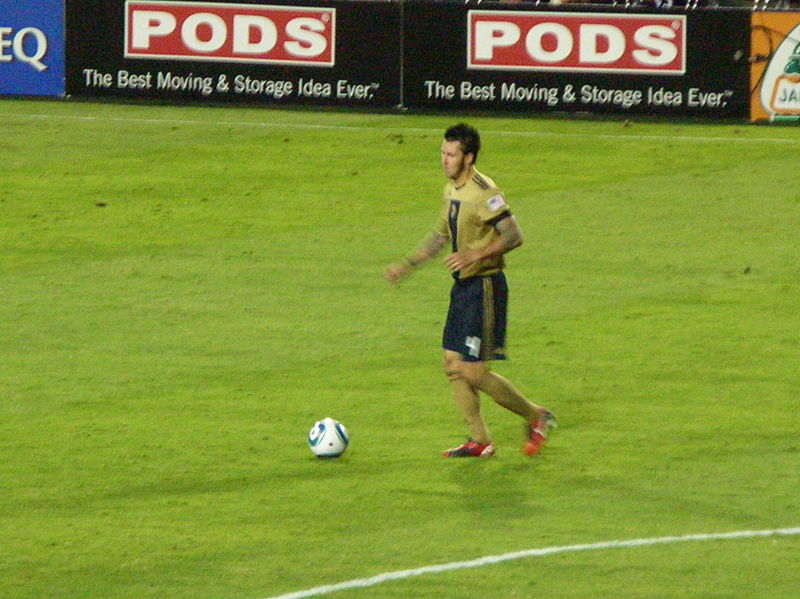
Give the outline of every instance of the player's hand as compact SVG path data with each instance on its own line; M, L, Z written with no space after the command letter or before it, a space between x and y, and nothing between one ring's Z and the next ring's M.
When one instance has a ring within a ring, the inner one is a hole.
M480 260L480 253L476 250L467 250L469 251L451 253L444 260L446 266L453 272L461 270Z
M391 265L386 268L384 276L391 284L396 284L411 271L410 265L403 263L397 263Z

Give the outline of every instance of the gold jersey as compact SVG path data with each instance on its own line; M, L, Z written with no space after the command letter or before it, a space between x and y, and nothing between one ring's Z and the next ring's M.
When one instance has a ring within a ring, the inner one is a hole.
M473 168L472 177L461 187L456 187L454 181L449 181L444 190L442 210L435 231L450 240L453 251L482 250L498 237L494 225L503 218L511 214L504 195L495 184L493 180ZM470 277L490 275L500 271L505 267L503 255L479 261L453 275L459 279L465 279Z

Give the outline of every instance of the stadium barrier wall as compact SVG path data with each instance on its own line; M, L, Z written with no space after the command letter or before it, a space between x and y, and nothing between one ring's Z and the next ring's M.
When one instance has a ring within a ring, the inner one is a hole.
M64 0L27 0L23 2L0 2L0 95L63 96L65 92L64 78L65 66L64 41Z
M749 13L742 11L638 11L586 6L579 10L519 11L519 4L478 5L448 4L413 1L405 5L404 102L410 107L443 108L493 108L511 111L575 111L746 118L749 105Z
M200 102L241 102L277 104L316 104L381 107L398 106L400 90L401 10L392 2L367 2L286 0L223 2L184 2L141 0L109 0L93 2L89 9L83 0L69 1L65 10L68 34L67 93L73 96L143 98Z
M0 93L22 95L68 95L93 98L141 98L185 102L292 104L457 110L466 108L526 112L556 111L766 119L798 119L800 110L800 13L736 10L662 10L591 5L550 7L545 5L480 2L300 0L177 1L135 0L29 0L25 5L0 3Z

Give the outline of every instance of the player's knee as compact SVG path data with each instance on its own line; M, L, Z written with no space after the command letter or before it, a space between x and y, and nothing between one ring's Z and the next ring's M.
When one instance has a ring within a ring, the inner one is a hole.
M478 387L486 371L485 366L481 363L466 362L458 358L447 356L444 361L444 372L450 381L464 380L474 387Z
M452 356L446 355L444 359L443 368L444 366L444 372L447 378L452 382L454 382L463 378L460 366L462 361Z
M463 378L461 371L457 364L449 363L445 362L444 367L444 372L447 378L452 382L458 381Z
M462 377L469 382L472 387L479 389L481 384L482 376L473 372L469 371L468 372L462 373Z
M445 369L445 374L450 382L455 382L463 378L459 370L449 370Z
M473 387L480 389L484 379L488 371L485 364L482 362L463 362L461 370L463 378L467 380Z

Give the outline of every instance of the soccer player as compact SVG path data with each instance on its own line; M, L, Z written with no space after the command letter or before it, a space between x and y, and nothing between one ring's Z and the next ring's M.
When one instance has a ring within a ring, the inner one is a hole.
M531 402L518 391L511 382L489 369L487 361L504 359L508 289L504 272L504 255L523 244L523 236L502 192L493 181L475 168L480 146L480 136L475 128L462 123L447 129L441 147L441 160L444 173L449 180L444 189L443 204L436 227L417 247L400 261L387 267L385 277L392 283L396 283L422 264L433 258L447 245L451 250L443 261L454 277L449 309L443 335L444 371L450 381L454 399L465 420L470 436L466 444L444 451L445 457L488 457L494 454L495 447L481 412L479 391L485 393L501 406L521 416L526 422L525 454L535 455L546 441L548 430L556 422L550 410Z

